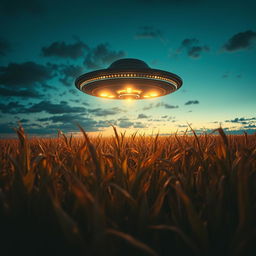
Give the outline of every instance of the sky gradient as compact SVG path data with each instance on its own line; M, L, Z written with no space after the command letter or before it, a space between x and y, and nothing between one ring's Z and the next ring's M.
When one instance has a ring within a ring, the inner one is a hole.
M256 2L252 0L218 1L204 0L136 0L86 1L75 0L70 2L62 1L21 0L9 1L3 0L0 5L0 136L4 137L13 135L13 129L19 121L30 135L56 135L59 128L64 132L78 132L77 123L84 127L86 131L94 133L110 134L112 124L129 132L139 131L149 134L156 132L167 134L186 130L188 122L197 131L209 131L220 126L232 133L254 133L256 129L256 18L255 14ZM128 102L124 101L102 99L84 94L75 88L74 81L76 77L86 72L107 67L114 61L121 58L137 58L146 62L150 67L175 73L183 79L183 86L175 93L155 99Z

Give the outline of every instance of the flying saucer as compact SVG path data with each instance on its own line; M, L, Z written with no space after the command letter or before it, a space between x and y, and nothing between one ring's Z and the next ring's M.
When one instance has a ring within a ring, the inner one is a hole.
M163 96L172 93L177 90L182 86L182 79L178 76L169 72L151 68L143 61L136 59L127 58L118 60L112 63L107 69L103 69L87 73L82 75L76 79L75 84L78 89L87 94L98 97L109 99L118 99L122 100L127 99L135 99L133 100L148 99Z

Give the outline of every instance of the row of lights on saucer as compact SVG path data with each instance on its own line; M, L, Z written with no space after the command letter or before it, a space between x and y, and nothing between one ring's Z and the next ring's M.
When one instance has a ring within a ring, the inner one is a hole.
M117 91L117 94L120 95L124 94L139 95L143 92L140 90L133 89L128 87L128 88L121 90ZM115 98L115 96L111 94L106 92L103 92L98 96L106 98ZM159 96L159 94L155 92L150 92L149 94L145 95L143 95L144 98L148 98L155 97Z

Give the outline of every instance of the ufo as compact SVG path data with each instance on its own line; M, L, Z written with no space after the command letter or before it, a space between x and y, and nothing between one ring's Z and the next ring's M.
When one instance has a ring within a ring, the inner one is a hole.
M84 74L77 78L75 82L76 87L83 92L90 95L107 99L130 100L137 100L148 99L163 96L174 92L182 86L182 79L175 74L157 69L150 68L145 62L138 59L127 58L125 59L120 59L112 63L108 68L94 71Z

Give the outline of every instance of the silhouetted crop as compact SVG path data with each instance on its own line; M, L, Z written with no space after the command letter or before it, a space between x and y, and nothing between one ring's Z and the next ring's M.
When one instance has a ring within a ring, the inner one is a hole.
M59 132L59 138L27 138L22 127L17 128L18 140L13 139L0 141L0 251L2 255L152 255L256 255L256 135L226 135L221 128L215 130L220 134L176 135L167 137L157 136L153 137L134 134L127 136L120 134L114 126L114 136L105 138L101 137L90 138L80 126L83 138L68 137Z

